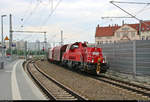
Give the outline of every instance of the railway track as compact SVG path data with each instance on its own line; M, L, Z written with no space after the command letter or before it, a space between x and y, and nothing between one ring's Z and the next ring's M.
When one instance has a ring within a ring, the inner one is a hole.
M77 73L85 75L93 78L99 81L106 82L104 83L110 84L116 87L123 88L121 89L126 89L126 90L134 93L139 94L143 96L148 98L149 100L150 98L150 88L149 88L142 86L132 83L131 83L124 81L109 77L108 77L104 75L97 75L95 76L94 74L94 76L88 73L80 72L82 71L77 72L76 70ZM73 71L75 70L70 70Z
M29 61L26 65L27 71L30 75L31 77L40 88L46 95L50 100L88 100L82 96L78 94L72 90L68 88L51 77L49 76L41 70L38 68L39 67L35 65L33 61Z
M119 80L109 77L102 75L98 75L100 76L94 76L93 78L99 81L102 81L109 84L113 85L113 86L128 90L128 91L133 92L137 94L139 94L143 96L148 98L149 100L150 98L150 88L145 87L141 86L131 83L120 80Z
M85 75L95 79L99 81L101 81L114 86L117 87L124 89L126 89L128 91L141 95L144 97L147 97L150 101L150 88L142 86L132 83L120 80L110 77L103 75L96 75L96 76L92 74L87 73L79 71L78 73L76 70L77 73Z

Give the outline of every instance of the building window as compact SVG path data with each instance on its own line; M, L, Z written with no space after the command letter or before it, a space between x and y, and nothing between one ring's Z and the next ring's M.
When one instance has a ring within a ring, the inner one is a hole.
M128 28L122 28L123 31L128 31L130 29Z
M101 39L101 37L98 37L98 39Z
M131 37L135 37L135 32L131 32Z
M117 33L117 37L120 37L120 33L118 31Z
M145 40L145 36L142 36L142 40Z
M107 39L111 39L111 37L107 37Z

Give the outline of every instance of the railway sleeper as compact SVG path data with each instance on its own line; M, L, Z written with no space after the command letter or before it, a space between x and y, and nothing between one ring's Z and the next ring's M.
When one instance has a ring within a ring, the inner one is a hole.
M68 93L69 94L65 93L55 92L52 92L53 94L58 95L62 94L63 95L71 95Z
M78 98L75 97L75 96L72 96L71 94L60 88L63 89L52 83L51 85L52 86L52 88L48 89L49 91L55 99L57 99L57 100L78 100ZM48 81L45 81L43 83L44 83ZM43 79L45 79L44 77ZM34 72L35 75L35 72ZM36 75L35 76L36 76ZM38 77L38 76L37 76ZM50 82L51 83L51 82Z
M77 98L73 99L61 98L56 99L59 100L66 100L64 101L69 100L79 100Z
M56 96L54 97L61 98L76 98L73 96Z
M77 99L74 97L56 97L56 99Z
M55 96L65 96L72 97L72 95L70 94L64 94L66 95L62 94L55 94Z
M50 91L56 94L58 94L59 93L68 95L70 93L64 92L54 91Z
M67 92L66 91L63 91L62 90L60 91L60 90L50 90L51 92L53 92L53 93L62 93L62 94L65 94L66 93L67 94ZM69 94L69 93L68 94Z
M59 93L55 93L52 95L59 96L70 96L70 94L65 94Z
M76 98L74 96L70 97L63 96L59 96L55 98L67 98L71 99L74 98L72 99Z
M51 91L56 92L66 92L64 90L60 89L57 90L56 88L55 90L53 89L51 90L50 88Z

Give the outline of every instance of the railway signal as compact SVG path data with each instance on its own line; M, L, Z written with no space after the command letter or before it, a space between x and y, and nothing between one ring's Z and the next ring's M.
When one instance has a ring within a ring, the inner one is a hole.
M42 50L44 53L45 49L44 46Z

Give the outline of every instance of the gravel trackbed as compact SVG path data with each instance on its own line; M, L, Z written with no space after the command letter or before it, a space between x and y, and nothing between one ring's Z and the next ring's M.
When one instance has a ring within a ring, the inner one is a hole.
M140 95L136 95L135 93L127 91L128 90L121 89L113 86L109 84L107 84L103 82L98 81L90 77L80 74L76 72L71 71L61 67L54 64L52 64L47 61L37 61L36 63L39 68L40 68L46 73L54 78L58 81L75 91L83 96L84 96L90 100L148 100L148 98L147 97L143 97Z

